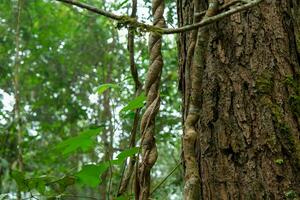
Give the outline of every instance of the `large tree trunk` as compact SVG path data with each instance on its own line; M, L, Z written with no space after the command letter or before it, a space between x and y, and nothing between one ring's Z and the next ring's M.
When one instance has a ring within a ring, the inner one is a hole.
M186 183L193 175L200 181L194 181L198 188L198 194L190 194L189 184L185 184L185 199L296 199L300 192L300 69L299 65L300 59L296 45L293 13L292 9L298 9L296 1L282 0L265 0L259 6L222 20L208 27L209 38L205 47L204 66L201 76L201 90L198 99L200 111L196 126L197 138L192 152L185 152L188 147L183 146L183 155L185 170L188 162L193 159L189 156L194 154L198 165L196 167L198 174L186 173ZM186 121L191 103L191 87L193 76L191 70L196 32L182 33L179 38L180 71L181 77L180 86L183 96L183 121ZM206 5L197 5L191 0L178 0L178 15L180 27L195 21L194 12L197 7L205 9Z

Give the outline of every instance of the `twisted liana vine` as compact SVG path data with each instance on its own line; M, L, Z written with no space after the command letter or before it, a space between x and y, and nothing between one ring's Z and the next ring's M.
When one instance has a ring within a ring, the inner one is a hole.
M148 200L150 192L150 171L157 159L158 154L154 136L155 134L155 118L159 110L160 102L159 88L161 76L163 65L163 59L161 50L162 44L162 38L161 34L156 33L152 32L149 38L149 44L150 62L145 83L145 93L147 97L146 108L141 120L141 134L142 132L141 146L142 150L141 155L142 158L137 175L138 177L138 182L136 190L136 197L141 200ZM163 16L164 10L164 0L152 0L153 26L160 28L165 27L165 21Z
M208 27L203 27L198 29L196 43L194 49L194 53L192 61L190 71L191 87L189 103L189 108L187 117L184 125L185 131L183 138L183 150L185 169L185 177L184 196L186 200L196 200L200 199L201 195L201 181L195 148L195 144L198 136L196 127L198 122L201 106L201 99L198 97L201 97L202 82L202 78L205 62L205 54L207 47L209 33L208 32ZM218 10L218 0L209 0L209 6L203 19L214 16ZM199 3L195 0L195 7Z

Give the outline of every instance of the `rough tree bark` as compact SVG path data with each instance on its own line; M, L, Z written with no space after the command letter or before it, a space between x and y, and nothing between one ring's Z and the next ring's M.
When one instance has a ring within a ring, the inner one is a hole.
M197 32L193 31L180 34L178 42L180 62L180 86L183 96L183 119L185 126L183 141L183 156L185 171L185 199L278 199L296 199L300 192L300 66L300 58L295 39L295 19L293 15L298 7L296 0L266 0L254 8L233 15L207 27L208 35L204 46L196 45ZM193 15L197 12L207 9L207 1L177 0L179 25L183 26L199 20ZM193 72L193 62L201 62L202 58L204 63L202 68L196 76ZM197 96L193 98L193 84L200 84L196 91ZM189 137L189 131L195 131L195 141ZM192 112L196 113L196 121L193 125ZM189 168L194 158L196 159L196 166ZM199 54L194 54L198 47ZM225 0L221 4L231 0ZM190 189L196 185L196 189ZM191 176L196 179L191 180Z

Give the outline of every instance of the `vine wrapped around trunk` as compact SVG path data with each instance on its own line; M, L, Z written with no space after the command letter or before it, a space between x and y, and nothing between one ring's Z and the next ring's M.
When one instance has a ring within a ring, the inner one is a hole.
M191 65L191 73L189 77L191 82L190 95L190 106L188 112L187 117L184 124L185 128L185 133L183 139L183 150L185 166L185 180L184 195L185 199L189 200L194 199L200 199L201 193L200 187L201 189L199 170L195 148L198 132L197 134L196 126L199 119L199 115L201 107L201 100L202 76L204 68L205 62L205 54L208 38L208 27L199 28L197 34L193 33L192 37L196 37L196 41L190 43L189 49L195 49ZM204 19L212 16L216 14L218 10L218 0L209 0L209 7L204 17ZM200 6L196 0L195 3L195 11L198 11Z

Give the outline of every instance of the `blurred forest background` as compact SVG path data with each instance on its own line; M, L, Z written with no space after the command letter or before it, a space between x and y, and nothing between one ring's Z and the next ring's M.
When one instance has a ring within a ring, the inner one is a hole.
M0 150L0 199L83 199L94 197L112 198L116 196L126 161L137 152L137 148L129 148L129 141L136 108L143 108L145 97L143 93L135 95L134 82L130 72L129 55L127 45L127 29L120 27L114 22L80 9L49 0L37 0L21 1L19 5L17 0L0 0ZM163 51L165 63L161 91L162 97L161 110L157 119L157 143L159 154L157 162L152 172L152 186L162 184L152 195L153 199L181 199L183 186L182 179L182 169L176 167L180 162L181 113L180 103L181 99L177 89L177 51L175 36L164 36ZM148 63L148 34L141 34L136 37L135 59L140 79L143 83ZM130 1L111 1L88 0L82 1L103 9L125 14L130 12ZM138 17L143 21L149 22L151 1L145 1L138 4ZM176 25L175 2L169 1L165 12L168 26Z

